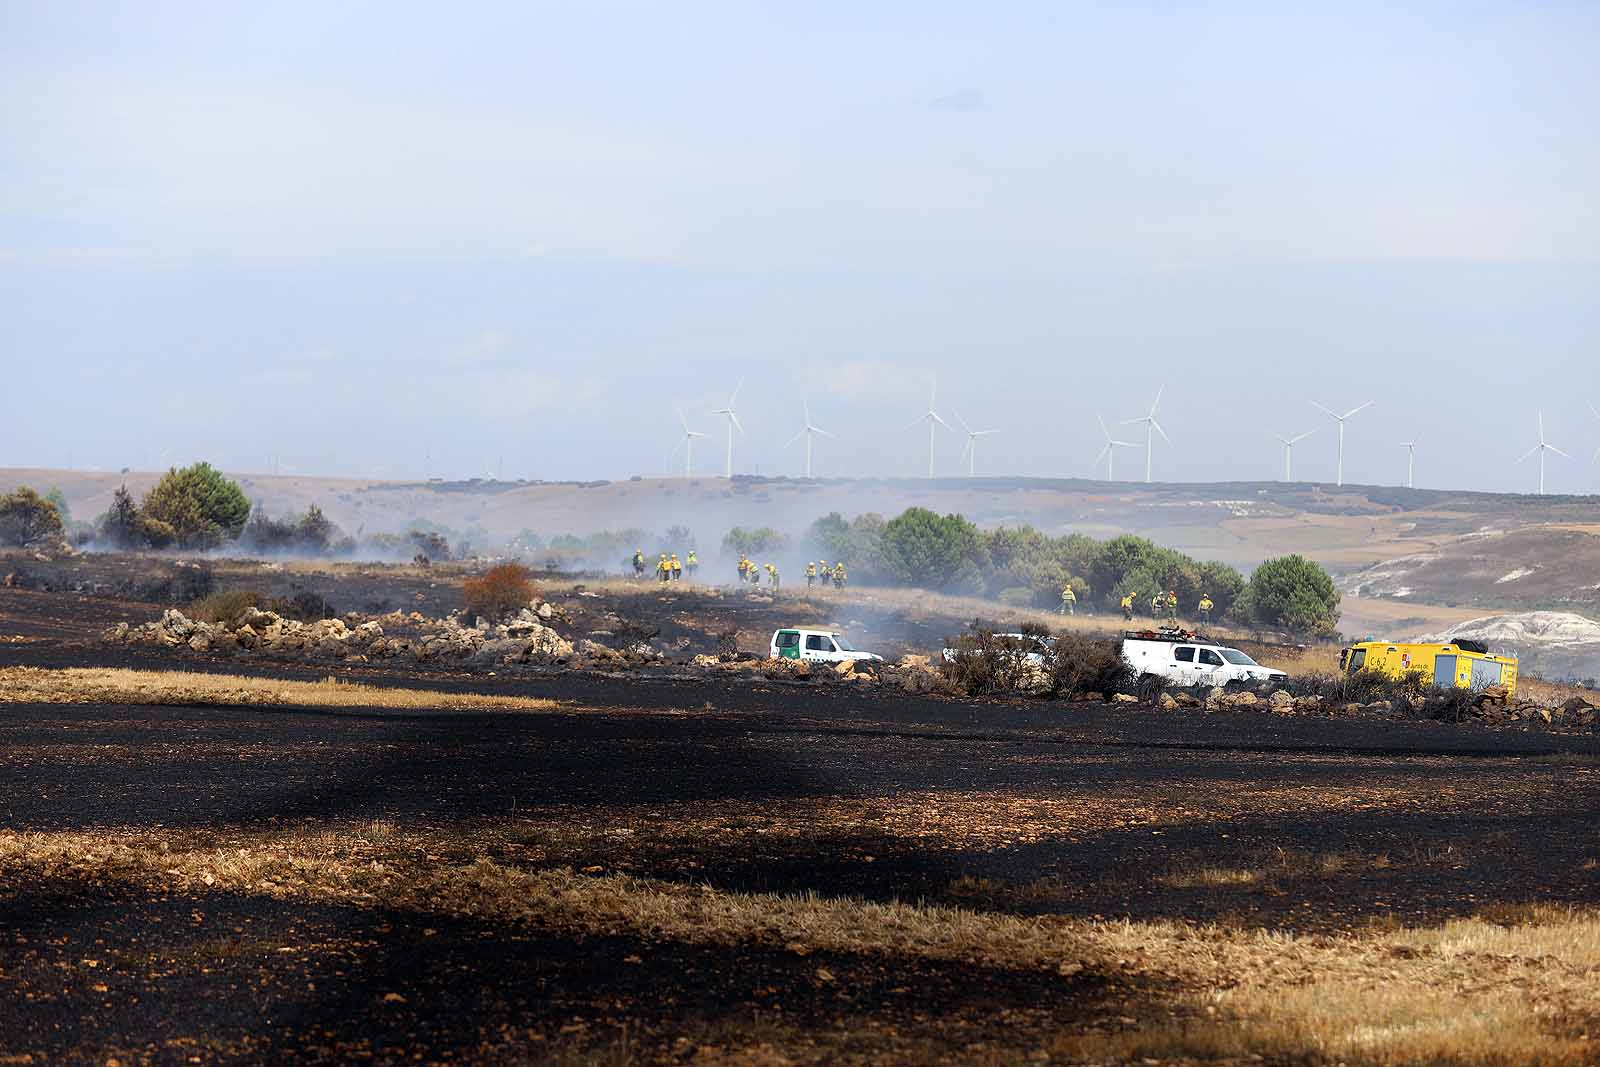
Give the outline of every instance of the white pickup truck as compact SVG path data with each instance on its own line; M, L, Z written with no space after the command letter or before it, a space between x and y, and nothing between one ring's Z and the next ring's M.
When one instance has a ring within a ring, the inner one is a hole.
M1172 628L1153 631L1128 631L1123 636L1122 656L1136 675L1157 675L1178 686L1224 686L1230 683L1255 684L1287 677L1286 672L1261 665L1240 650L1222 645L1190 632Z

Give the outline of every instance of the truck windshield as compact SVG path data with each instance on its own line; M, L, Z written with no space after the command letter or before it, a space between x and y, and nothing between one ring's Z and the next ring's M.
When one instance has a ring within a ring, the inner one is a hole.
M850 643L842 636L835 634L833 639L838 650L846 652L856 651Z
M1255 661L1248 655L1236 649L1228 648L1224 648L1220 650L1224 658L1230 663L1236 665L1257 665Z

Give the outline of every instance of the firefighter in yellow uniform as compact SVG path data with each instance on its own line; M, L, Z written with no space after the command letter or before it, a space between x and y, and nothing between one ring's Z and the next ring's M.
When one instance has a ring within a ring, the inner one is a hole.
M1175 624L1177 620L1179 602L1177 593L1173 590L1168 590L1165 595L1165 604L1167 612L1168 621Z
M1202 621L1206 625L1210 625L1211 621L1211 616L1214 606L1213 602L1207 593L1203 592L1198 603L1198 611Z
M741 585L746 581L747 573L750 564L745 554L741 553L737 566L738 580Z
M685 570L689 579L694 580L699 567L699 562L695 550L690 550L684 564Z
M1063 587L1061 594L1061 604L1060 613L1064 615L1075 615L1076 594L1072 586L1069 584Z
M667 554L661 552L657 566L657 572L658 582L665 583L670 580L671 573L671 569Z
M675 552L670 556L671 580L676 581L681 580L683 572L683 565Z
M780 580L778 568L774 565L768 562L765 566L769 578L769 582L774 592L778 592L780 585Z
M810 588L814 585L817 575L817 564L814 562L808 562L805 571L805 576L807 583L807 587Z
M1135 592L1127 592L1121 599L1120 606L1124 614L1125 620L1130 621L1133 619L1136 596Z
M824 559L818 561L818 573L823 587L826 588L829 582L831 573L829 563Z
M836 589L843 589L846 579L846 571L843 562L836 562L832 570L832 575L833 583Z
M645 572L645 557L641 549L636 549L632 559L632 564L634 571L635 579L643 579Z

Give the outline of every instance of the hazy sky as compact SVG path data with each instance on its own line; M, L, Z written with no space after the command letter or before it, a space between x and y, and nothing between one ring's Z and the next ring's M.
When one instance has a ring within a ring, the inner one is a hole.
M743 377L738 470L798 474L802 396L836 440L818 442L817 474L918 474L926 467L926 432L909 431L937 371L940 413L1004 431L980 443L979 473L1085 475L1101 443L1094 417L1134 418L1166 383L1155 472L1169 479L1267 478L1282 472L1273 432L1320 431L1296 449L1296 475L1332 480L1335 433L1307 398L1341 409L1379 398L1349 425L1347 480L1403 480L1403 440L1418 438L1418 484L1531 489L1536 410L1573 461L1550 459L1551 491L1595 489L1600 397L1600 4L1329 4L623 3L0 3L0 466L148 467L208 457L226 468L388 476L506 477L602 478L661 472L683 409L702 432L696 467L721 470L723 430L710 414ZM957 472L961 438L939 440L940 472ZM1142 472L1142 457L1125 451L1117 473Z

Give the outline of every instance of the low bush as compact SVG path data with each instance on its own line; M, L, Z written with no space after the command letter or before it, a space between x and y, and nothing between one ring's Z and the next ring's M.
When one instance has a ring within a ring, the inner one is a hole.
M1028 660L1029 654L1040 650L1037 642L998 635L986 629L977 629L950 642L953 657L940 666L944 676L956 689L970 696L980 696L1028 688L1039 676L1042 669Z
M1315 695L1330 703L1356 703L1365 704L1386 700L1396 704L1408 703L1415 697L1425 697L1434 691L1430 677L1423 671L1411 671L1398 677L1374 670L1362 670L1351 673L1341 672L1331 674L1312 672L1295 678L1286 686L1296 695Z
M260 607L264 598L258 591L236 589L211 594L192 602L183 609L188 618L207 623L230 623L248 609Z
M1089 693L1110 694L1125 690L1132 680L1130 668L1122 657L1120 641L1115 639L1094 638L1073 634L1064 634L1057 640L1047 661L1047 669L1051 678L1052 694L1061 697L1074 697Z
M521 564L507 563L493 567L479 576L466 579L463 584L464 606L469 617L493 622L497 622L529 605L538 592L531 579L531 572Z

